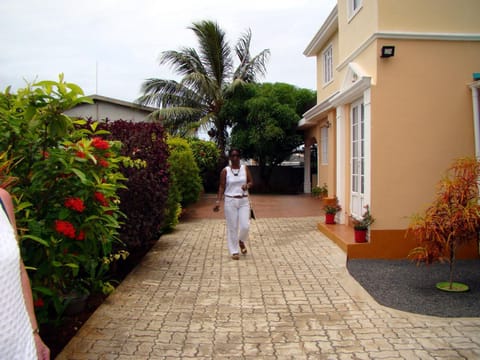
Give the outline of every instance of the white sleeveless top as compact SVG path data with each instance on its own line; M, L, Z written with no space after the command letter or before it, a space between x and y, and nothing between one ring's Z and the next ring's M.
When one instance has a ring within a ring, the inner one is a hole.
M21 284L20 265L20 254L18 245L15 237L13 228L2 206L0 206L0 359L23 360L33 360L37 359L37 355L33 336L31 323L27 312Z
M224 195L232 197L237 196L247 195L247 193L242 190L241 186L247 183L247 178L245 165L241 165L239 169L233 169L229 166L226 167L226 183Z

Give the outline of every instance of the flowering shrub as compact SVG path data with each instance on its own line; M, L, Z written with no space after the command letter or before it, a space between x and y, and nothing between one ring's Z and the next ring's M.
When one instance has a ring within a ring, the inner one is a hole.
M119 209L119 197L116 190L125 186L121 184L125 179L117 169L122 158L117 155L120 144L104 142L108 147L96 148L94 140L84 139L74 142L60 142L56 148L49 149L48 155L45 159L34 164L29 189L22 189L21 201L17 215L24 253L24 262L37 270L31 273L32 285L37 298L43 298L45 304L52 300L57 311L62 311L62 296L71 292L110 292L113 288L106 278L114 245L118 241L120 222L122 215ZM103 159L109 165L104 167L100 164ZM108 148L108 162L104 159ZM127 253L119 252L124 259ZM77 156L81 151L86 157Z
M10 190L14 198L22 255L30 276L38 321L42 323L60 317L68 303L67 295L73 293L108 292L113 289L107 276L111 262L127 256L119 241L119 229L123 215L119 209L118 189L125 189L125 178L119 171L119 166L129 160L119 155L121 143L102 140L105 132L97 129L95 124L83 129L74 129L75 121L62 114L65 110L79 103L89 101L78 86L64 82L61 75L59 82L44 81L20 90L14 95L7 90L0 94L0 149L14 165L10 169L10 174L19 180Z

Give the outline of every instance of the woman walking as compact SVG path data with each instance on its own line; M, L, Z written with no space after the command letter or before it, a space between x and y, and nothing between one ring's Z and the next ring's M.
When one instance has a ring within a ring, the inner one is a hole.
M248 252L245 244L248 238L249 228L250 204L248 197L248 191L253 185L252 176L247 166L240 164L240 151L237 149L231 149L229 153L230 165L222 169L220 176L220 182L214 211L219 211L220 207L220 202L224 197L224 211L226 220L227 232L227 241L228 249L233 260L239 260L239 252L245 255Z

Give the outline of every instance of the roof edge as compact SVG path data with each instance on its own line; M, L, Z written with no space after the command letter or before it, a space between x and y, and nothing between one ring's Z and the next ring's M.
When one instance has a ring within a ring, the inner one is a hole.
M338 9L336 4L326 19L321 27L307 46L303 53L307 57L315 56L325 43L330 37L338 28Z
M86 96L90 98L94 101L101 101L128 107L133 108L144 110L150 112L157 110L157 108L145 106L139 104L109 97L96 94Z

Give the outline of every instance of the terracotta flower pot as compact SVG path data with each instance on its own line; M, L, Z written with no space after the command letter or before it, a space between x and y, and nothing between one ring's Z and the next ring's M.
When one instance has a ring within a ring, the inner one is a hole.
M327 214L329 213L325 214L325 223L328 224L335 224L335 214Z
M354 229L355 242L358 243L362 243L366 242L366 240L367 230L360 230Z

